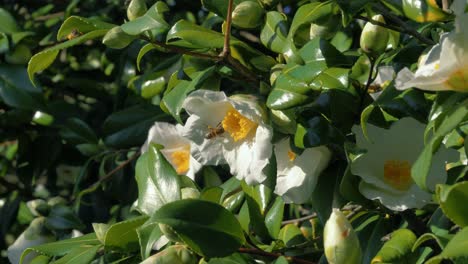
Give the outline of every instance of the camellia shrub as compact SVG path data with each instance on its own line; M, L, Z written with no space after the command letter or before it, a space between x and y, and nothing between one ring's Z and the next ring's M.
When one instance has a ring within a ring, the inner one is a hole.
M0 7L0 241L2 263L151 263L192 264L263 263L282 264L343 263L466 263L468 256L468 17L466 0L301 0L153 0L6 1Z

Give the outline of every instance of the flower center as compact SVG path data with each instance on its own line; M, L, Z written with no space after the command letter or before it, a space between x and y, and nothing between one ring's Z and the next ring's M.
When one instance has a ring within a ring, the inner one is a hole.
M446 84L453 88L454 90L461 91L467 91L468 83L468 67L464 66L466 67L462 69L459 69L451 74L447 80L446 79Z
M398 190L404 191L409 189L413 182L411 175L411 165L408 161L392 160L387 160L384 165L384 178L385 182L394 188Z
M179 150L171 153L171 159L172 163L176 170L178 174L184 174L189 170L190 160L190 151L188 150Z
M297 154L290 150L288 150L287 154L289 158L289 161L292 162L296 159L297 155Z
M256 131L258 124L254 122L242 115L235 109L230 109L222 121L222 126L225 131L229 133L234 140L236 142L240 140L244 139L251 133Z

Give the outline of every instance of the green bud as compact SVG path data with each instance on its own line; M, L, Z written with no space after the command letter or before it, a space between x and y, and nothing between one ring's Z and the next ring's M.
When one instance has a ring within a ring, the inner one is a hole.
M197 189L189 187L186 187L181 189L181 199L198 199L200 197L200 193Z
M181 245L175 245L170 247L150 257L140 264L197 264L197 257L189 250L185 246Z
M361 34L360 42L360 46L363 51L372 55L377 56L384 52L386 50L389 39L389 34L388 29L382 27L377 25L372 24L369 22L367 22L364 27ZM382 15L376 15L371 19L382 23L386 23Z
M237 26L237 27L250 29L255 28L261 25L265 12L264 8L257 2L251 1L244 1L236 6L233 12L232 17L232 21L233 25Z
M127 9L127 16L130 21L142 16L147 12L147 8L145 0L132 0L129 5Z
M166 237L168 239L171 241L176 242L183 242L175 231L171 226L164 224L160 223L159 226L159 227L162 232Z
M444 12L441 8L439 8L435 0L402 0L402 6L405 16L417 22L423 23L424 22L435 22L442 21L446 19L450 16L449 14Z
M316 23L312 23L310 27L310 39L318 38L329 39L333 38L338 30L341 28L341 17L337 15L330 15L323 21L317 21Z
M40 125L47 126L51 125L53 123L54 119L54 117L46 113L40 111L36 111L32 119L32 123L33 122Z
M108 31L106 35L104 36L102 41L104 45L108 46L110 48L118 49L122 49L129 45L135 38L136 37L127 34L122 30L120 26L116 26Z
M361 263L362 253L357 235L349 222L342 212L337 209L333 209L332 213L326 223L324 229L324 248L327 261L331 264L357 264Z

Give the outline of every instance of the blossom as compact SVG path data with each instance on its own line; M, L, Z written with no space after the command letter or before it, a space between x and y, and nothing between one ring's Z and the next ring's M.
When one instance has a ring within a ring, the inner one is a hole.
M272 130L264 120L265 114L254 98L247 96L237 96L227 97L224 92L218 92L206 90L197 90L189 95L184 102L183 106L189 116L184 127L184 135L194 142L195 146L192 150L192 156L202 164L209 165L228 164L232 175L236 176L240 180L244 179L248 184L259 183L265 180L266 176L262 170L268 165L272 152Z
M360 176L362 180L359 186L360 192L369 199L378 199L383 205L392 210L401 211L411 208L420 208L431 201L431 193L422 190L414 183L411 173L411 168L424 148L424 144L423 140L425 127L424 125L411 118L403 118L393 124L389 130L379 128L369 124L367 129L370 139L375 140L375 144L365 139L360 127L356 126L352 130L355 133L358 147L367 149L367 153L362 155L351 163L351 172L356 175ZM435 153L427 181L429 190L434 190L436 183L444 183L446 178L445 163L451 161L458 159L458 153L454 150L442 147Z
M396 88L400 90L406 89L414 87L424 90L434 91L445 90L452 90L460 92L468 92L468 30L466 26L468 23L468 14L458 13L455 20L455 28L452 32L446 33L441 36L440 43L434 46L428 53L420 59L417 71L413 74L407 67L400 71L396 79Z
M316 185L317 180L321 173L327 166L331 157L331 153L327 147L323 146L308 148L303 151L302 154L297 154L291 150L289 143L289 139L284 139L275 145L275 154L277 162L277 181L275 189L275 193L282 197L286 203L296 203L298 204L306 202L310 197Z
M376 76L375 80L371 83L369 91L370 96L375 100L377 100L377 99L386 87L390 84L394 77L395 72L392 66L383 66L378 68L377 76Z
M182 130L182 126L163 122L156 122L149 131L147 140L142 148L142 152L146 152L148 149L149 143L152 142L163 146L164 148L160 150L166 159L174 168L178 174L187 176L193 179L196 172L201 168L201 164L191 156L191 141L181 135Z

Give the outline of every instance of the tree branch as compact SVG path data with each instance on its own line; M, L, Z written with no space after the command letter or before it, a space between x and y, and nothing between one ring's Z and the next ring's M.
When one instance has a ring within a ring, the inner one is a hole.
M317 217L317 215L318 214L314 213L313 214L305 216L300 218L288 220L282 221L282 225L293 224L304 222Z
M290 263L305 264L316 264L316 262L313 262L302 259L295 257L285 256L279 253L275 253L263 251L259 249L253 248L239 248L238 251L239 253L256 255L261 256L273 258L277 258L282 256L286 258Z
M227 58L230 54L230 40L231 30L233 6L233 0L228 0L228 5L226 23L226 28L224 41L223 50L220 54L219 56L224 59L225 58Z

